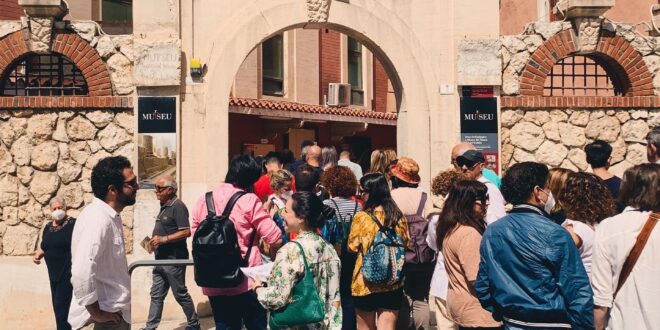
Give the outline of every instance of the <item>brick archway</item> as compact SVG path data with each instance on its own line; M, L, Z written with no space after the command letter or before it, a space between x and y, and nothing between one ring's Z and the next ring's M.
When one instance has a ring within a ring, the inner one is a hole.
M607 64L612 71L626 88L624 96L654 96L653 79L640 53L635 50L631 44L622 37L611 34L605 34L600 37L596 52L588 55L594 57ZM543 96L544 85L547 77L556 63L576 52L576 44L571 30L564 30L544 42L532 55L521 75L520 96Z
M70 59L81 71L88 86L89 96L112 96L113 93L111 80L106 66L96 50L90 46L88 42L72 32L61 33L57 32L53 37L51 51L62 55ZM30 52L22 36L23 31L17 31L0 40L0 59L0 76L3 76L6 70L15 62Z

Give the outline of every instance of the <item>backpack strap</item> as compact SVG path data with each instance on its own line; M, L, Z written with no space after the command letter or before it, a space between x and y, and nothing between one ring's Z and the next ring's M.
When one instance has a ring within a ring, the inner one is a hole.
M205 199L207 207L207 214L208 212L207 218L213 218L217 216L215 209L214 201L213 199L212 192L207 192L205 195Z
M646 244L655 226L660 219L660 214L653 212L649 216L639 235L637 236L636 241L630 253L624 263L620 274L616 290L612 298L615 299L619 291L632 271Z
M425 206L427 199L427 194L424 192L422 192L422 194L420 202L416 215L422 216Z
M370 213L368 213L370 217L377 225L380 231L387 232L384 229L384 227L377 218L374 214Z
M330 201L334 204L336 212L335 214L338 216L339 219L343 224L344 220L343 216L342 216L338 205L334 199L330 199Z
M228 202L222 214L224 216L229 217L234 206L238 199L247 194L245 191L239 191L235 193L234 193Z

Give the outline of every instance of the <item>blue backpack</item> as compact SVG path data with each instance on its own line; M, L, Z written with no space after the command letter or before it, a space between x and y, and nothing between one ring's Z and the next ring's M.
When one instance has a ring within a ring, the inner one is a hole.
M387 285L392 285L400 283L403 279L403 269L405 262L405 253L406 251L403 239L393 228L384 227L374 215L370 214L371 219L378 225L379 231L377 232L373 242L367 251L363 253L362 272L365 281L372 284Z

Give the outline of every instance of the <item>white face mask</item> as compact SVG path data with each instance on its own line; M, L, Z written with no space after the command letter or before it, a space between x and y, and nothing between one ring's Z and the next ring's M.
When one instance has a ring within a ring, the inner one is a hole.
M56 210L51 213L52 218L56 221L60 221L64 219L66 215L65 211L60 209Z
M549 192L548 194L548 198L545 203L544 207L544 211L549 214L552 211L556 204L556 202L552 193L553 192Z
M290 199L293 193L291 190L288 190L281 194L281 198L286 201L286 200Z

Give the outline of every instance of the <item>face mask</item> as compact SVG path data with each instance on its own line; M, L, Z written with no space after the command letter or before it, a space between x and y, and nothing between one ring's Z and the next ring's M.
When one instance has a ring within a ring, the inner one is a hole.
M284 200L287 200L291 198L293 193L290 189L289 191L285 191L285 192L281 194L281 198Z
M549 214L553 209L555 206L556 202L552 193L553 192L549 192L547 201L545 203L544 207L544 211Z
M52 217L55 221L59 221L63 220L66 215L67 214L63 211L65 210L58 209L58 210L53 211L51 215Z

